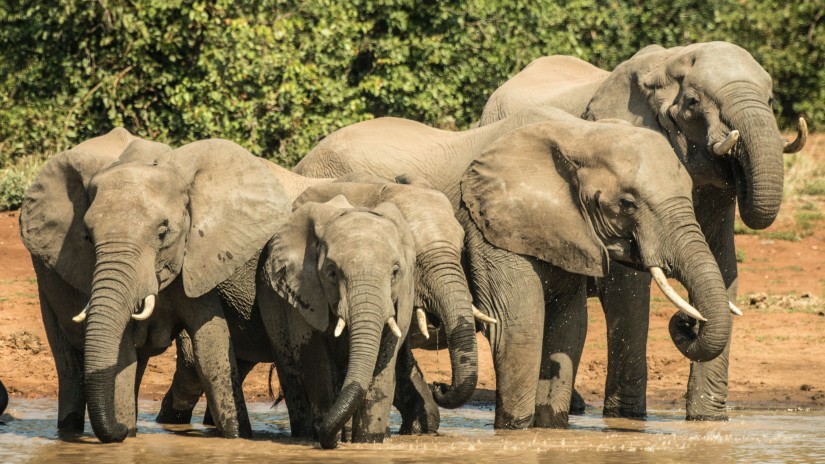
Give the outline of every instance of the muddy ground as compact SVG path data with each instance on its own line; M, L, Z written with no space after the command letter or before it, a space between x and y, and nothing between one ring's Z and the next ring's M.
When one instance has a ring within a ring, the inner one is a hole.
M740 266L738 305L746 315L735 319L730 368L730 403L743 406L825 407L825 235L825 197L812 188L812 194L788 193L779 219L772 227L759 233L743 230L736 237ZM0 376L13 397L57 397L57 377L41 320L35 278L29 255L19 239L17 212L1 212L0 218ZM648 400L651 407L682 407L690 365L674 347L667 332L667 325L673 309L654 288L648 348L649 373ZM588 334L577 383L578 388L590 405L601 405L607 358L604 317L597 298L589 302L589 323ZM174 367L174 349L150 361L141 389L141 398L160 400L169 385ZM448 352L422 352L415 354L429 381L449 382L450 366ZM479 335L480 371L477 399L492 400L495 382L488 342ZM249 401L268 401L267 366L260 365L243 385ZM825 159L825 136L813 136L800 159L821 165Z

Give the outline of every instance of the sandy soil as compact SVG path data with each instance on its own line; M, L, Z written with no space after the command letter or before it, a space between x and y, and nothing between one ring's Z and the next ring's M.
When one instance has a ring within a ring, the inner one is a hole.
M743 261L740 265L739 305L747 315L735 320L730 372L730 403L744 406L825 407L825 260L825 225L825 220L814 225L812 234L799 241L786 241L759 235L737 235L736 240ZM17 212L0 212L0 361L0 376L13 397L57 397L57 377L41 320L35 278L29 255L19 239ZM667 324L673 310L658 290L654 290L648 349L649 373L648 400L651 407L682 407L690 364L674 348L667 331ZM607 360L604 317L597 299L589 301L589 330L578 378L578 388L590 405L601 405ZM141 398L160 400L170 383L174 365L174 349L150 361L141 390ZM415 353L429 381L449 381L450 365L447 352L422 352ZM491 400L495 382L488 342L479 335L480 367L478 399ZM793 213L801 203L813 204L819 211L825 211L825 196L788 200L777 223L767 231L784 230L794 227ZM268 401L267 366L259 365L243 385L249 401ZM812 136L806 154L825 160L825 136Z

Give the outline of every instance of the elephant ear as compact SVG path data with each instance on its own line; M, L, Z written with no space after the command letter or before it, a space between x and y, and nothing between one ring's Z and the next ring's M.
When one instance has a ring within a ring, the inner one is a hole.
M73 287L86 293L90 293L95 256L93 246L88 239L83 219L90 205L90 200L87 191L90 179L98 172L113 163L130 142L138 139L122 128L115 128L107 134L85 141L73 149L57 154L46 163L25 196L21 207L20 224L22 241L31 254L44 262Z
M169 153L169 161L188 182L190 229L188 234L182 272L185 294L191 298L199 297L225 280L261 250L272 235L275 226L287 218L291 210L289 198L274 173L249 152L233 142L216 139L209 139L188 144Z
M342 197L337 197L326 203L309 202L302 205L293 212L291 218L277 226L269 244L269 258L264 268L270 285L275 292L300 312L310 326L319 331L324 331L328 328L331 302L325 294L319 273L322 252L319 237L327 223L353 207Z
M589 149L587 140L577 134L573 126L553 122L530 125L507 134L496 141L469 167L461 182L462 199L467 207L473 220L488 242L497 247L543 260L570 272L595 276L605 275L609 261L606 250L598 238L579 199L579 168L588 156L586 152L576 153L576 149Z

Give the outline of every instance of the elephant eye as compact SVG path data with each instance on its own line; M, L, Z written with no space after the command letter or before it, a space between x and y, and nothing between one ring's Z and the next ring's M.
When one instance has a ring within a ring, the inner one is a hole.
M168 220L164 220L159 227L157 231L158 238L162 241L165 240L165 239L168 234L170 230L168 226Z
M326 266L326 273L327 275L330 280L337 280L337 271L335 267L335 266L330 264Z
M631 213L635 211L638 207L635 201L631 198L623 197L619 199L619 203L622 209L627 211Z
M686 96L684 102L685 102L685 106L689 109L694 109L698 106L699 102L695 97L691 96Z
M395 263L392 269L392 280L394 283L397 279L400 272L400 265Z

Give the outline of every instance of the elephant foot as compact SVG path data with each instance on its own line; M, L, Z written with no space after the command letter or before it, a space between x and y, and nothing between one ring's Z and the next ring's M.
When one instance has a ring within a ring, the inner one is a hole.
M173 405L174 401L172 397L171 391L167 393L162 402L160 410L155 420L157 423L164 424L189 424L191 421L192 413L192 409L180 410L175 409Z
M523 416L517 417L502 411L500 412L497 408L494 423L494 429L502 429L517 430L526 429L532 427L534 422L534 414L528 414Z
M603 411L603 418L622 418L643 420L646 419L646 411L632 408L611 408L605 407Z
M567 428L569 424L569 414L567 410L556 411L551 405L537 405L534 420L533 426L541 428Z
M644 397L640 399L631 400L619 398L618 396L606 398L603 410L603 417L610 418L645 419L647 415L646 410L646 401Z
M386 437L389 436L389 429L384 432L366 433L359 433L357 437L354 437L353 442L356 443L383 443Z
M73 439L82 436L84 431L85 411L84 414L74 413L70 413L63 419L58 421L58 437L61 439Z
M686 420L691 421L728 421L729 417L725 413L717 415L695 414L689 414L686 416Z
M440 419L437 417L433 419L429 417L423 420L418 419L408 422L404 420L399 430L399 435L433 435L437 434L438 426ZM437 424L434 429L428 425L433 423Z
M582 396L574 389L571 399L569 411L569 415L581 415L585 414L586 406L587 406Z

